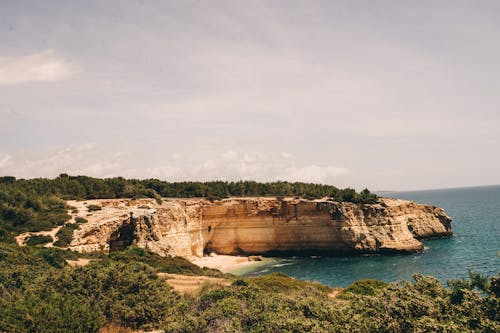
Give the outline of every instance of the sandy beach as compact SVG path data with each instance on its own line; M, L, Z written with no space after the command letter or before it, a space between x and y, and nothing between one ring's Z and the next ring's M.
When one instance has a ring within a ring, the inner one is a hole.
M234 273L238 272L247 268L250 269L268 262L269 259L267 258L248 256L242 256L220 255L213 254L209 256L199 257L190 258L190 261L197 265L201 267L207 267L217 269L225 273Z

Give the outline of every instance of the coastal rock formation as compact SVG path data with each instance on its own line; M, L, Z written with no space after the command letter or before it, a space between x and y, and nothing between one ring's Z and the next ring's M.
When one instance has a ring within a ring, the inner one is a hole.
M359 252L414 252L423 250L423 245L418 238L443 237L451 235L451 220L442 209L428 205L422 205L409 201L383 198L376 204L359 204L321 200L262 198L230 198L212 202L205 199L165 199L158 203L152 199L119 199L76 201L67 202L78 209L78 215L86 218L88 223L81 224L79 229L74 231L74 238L69 247L80 252L121 250L132 243L161 255L175 255L187 257L201 256L205 253L214 252L220 254L262 254L272 252L318 253ZM102 206L101 210L88 212L88 205Z

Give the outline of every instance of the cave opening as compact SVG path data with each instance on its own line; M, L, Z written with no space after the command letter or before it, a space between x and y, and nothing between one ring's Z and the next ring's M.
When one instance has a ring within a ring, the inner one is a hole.
M122 225L116 230L111 234L109 242L109 251L110 253L118 251L122 251L134 243L135 220L132 213L130 213L130 218L124 221Z
M216 253L211 249L211 245L210 242L206 244L203 250L203 256L209 256L213 253Z

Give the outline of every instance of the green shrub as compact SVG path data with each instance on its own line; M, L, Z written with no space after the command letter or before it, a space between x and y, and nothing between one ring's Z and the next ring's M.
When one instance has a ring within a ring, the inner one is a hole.
M87 223L88 221L88 220L82 217L75 217L75 222L78 223Z
M83 267L63 270L57 276L49 276L44 282L46 286L50 286L54 292L60 292L63 296L70 295L76 297L80 303L88 304L108 322L116 322L128 327L137 328L153 328L153 323L160 323L166 318L169 309L179 298L164 281L157 277L156 272L148 266L140 263L118 263L106 260L102 260Z
M252 277L247 279L248 282L254 285L263 290L270 292L289 292L301 290L308 288L312 288L324 293L329 293L332 289L324 285L314 282L309 282L293 278L286 275L282 273L273 273L267 275L256 277Z
M62 247L66 247L70 244L73 239L73 235L74 231L80 227L76 224L71 223L67 223L67 224L60 228L60 230L56 233L57 241L55 241L53 245L55 246Z
M474 274L468 279L459 280L464 287L460 304L452 302L452 289L442 286L436 278L414 275L414 282L405 282L386 285L377 281L363 281L353 284L341 299L327 297L326 288L278 274L253 278L238 278L228 287L205 285L199 295L179 297L157 274L157 270L137 260L145 260L160 268L167 264L143 250L132 248L123 252L120 256L96 260L84 267L68 267L64 259L78 255L67 250L0 244L0 331L25 333L30 332L96 332L108 323L130 328L144 330L163 328L168 332L369 332L498 332L500 328L500 302L497 296L499 276L486 279Z
M37 254L41 257L51 266L55 268L61 268L67 265L65 258L65 256L60 252L55 251L51 249L43 249Z
M358 280L342 291L342 294L351 293L361 295L375 295L376 291L387 287L389 285L386 283L378 280L372 279L366 279L364 280Z
M323 293L313 289L274 292L258 288L252 283L235 282L232 286L214 290L205 291L191 303L180 305L177 315L164 326L167 332L357 332L361 333L392 332L497 332L500 327L498 314L499 306L498 299L491 296L481 296L471 291L467 292L461 305L450 304L450 290L444 287L434 278L415 275L415 282L389 285L382 287L382 283L372 281L359 284L362 291L379 288L375 295L369 295L347 292L344 299L331 299Z
M127 263L132 261L145 263L154 268L159 272L189 275L202 275L218 277L227 276L215 269L206 268L202 268L181 257L160 256L156 254L149 252L144 249L136 247L129 247L127 250L118 252L112 252L109 256L111 260Z
M37 269L36 274L22 280L24 284L20 286L13 284L0 284L0 331L16 332L96 332L108 322L118 323L124 326L139 329L150 329L163 323L180 297L171 291L170 287L156 276L155 271L145 265L138 263L115 263L104 260L84 267L57 269L49 268ZM19 262L15 271L22 272ZM0 270L0 278L6 271ZM39 266L32 266L31 270ZM16 279L20 276L18 272Z
M11 244L16 243L15 237L13 232L7 230L1 226L0 227L0 243L9 243Z
M89 212L97 211L102 210L102 207L98 205L92 204L87 207Z
M68 220L67 209L65 202L49 193L45 194L36 193L33 189L25 189L18 186L18 180L11 183L4 183L0 182L0 228L2 231L0 238L11 242L11 236L23 232L34 232L53 229L51 228L62 224Z
M27 239L26 244L30 246L41 245L53 242L53 238L49 235L32 235Z
M500 273L497 277L493 277L491 278L490 287L490 291L496 298L500 297Z

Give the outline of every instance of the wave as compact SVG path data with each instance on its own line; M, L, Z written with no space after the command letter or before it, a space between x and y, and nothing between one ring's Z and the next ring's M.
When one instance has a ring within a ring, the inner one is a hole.
M281 267L291 265L294 263L277 263L279 264L275 264L270 267L272 267L276 268L277 267Z

